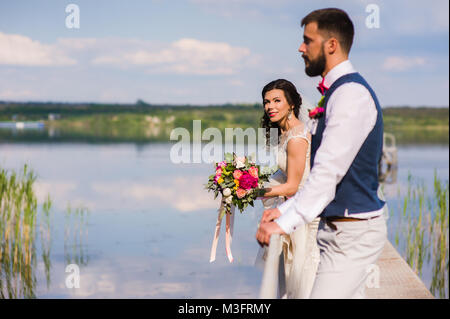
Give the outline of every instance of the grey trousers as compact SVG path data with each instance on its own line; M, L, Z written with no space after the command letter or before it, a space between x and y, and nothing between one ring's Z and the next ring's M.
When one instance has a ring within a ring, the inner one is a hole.
M380 255L385 245L387 238L386 222L384 216L368 220L350 222L346 221L327 223L322 220L319 224L317 236L317 241L320 252L320 261L310 299L338 299L365 298L365 288L368 275L370 271Z

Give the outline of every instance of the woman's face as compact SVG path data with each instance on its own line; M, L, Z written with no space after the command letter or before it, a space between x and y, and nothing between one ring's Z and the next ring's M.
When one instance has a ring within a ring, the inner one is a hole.
M264 98L263 103L265 111L268 115L271 122L278 122L288 116L289 112L292 107L288 103L285 96L284 91L279 89L274 89L266 92Z

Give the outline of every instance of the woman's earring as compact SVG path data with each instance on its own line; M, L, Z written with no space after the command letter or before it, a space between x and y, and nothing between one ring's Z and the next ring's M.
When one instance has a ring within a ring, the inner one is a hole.
M288 116L288 120L290 120L292 117L292 109L291 109Z

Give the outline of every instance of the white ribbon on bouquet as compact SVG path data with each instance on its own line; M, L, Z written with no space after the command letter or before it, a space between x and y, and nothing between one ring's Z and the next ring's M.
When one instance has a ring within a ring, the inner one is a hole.
M233 230L234 219L235 211L235 206L231 203L231 213L225 213L226 217L226 235L225 239L226 245L226 253L230 263L233 262L233 258L231 250L231 246ZM216 224L215 232L212 244L210 258L210 262L215 261L217 244L218 244L218 240L220 232L221 224L222 220L221 215L224 208L224 199L222 198L220 207L218 213Z

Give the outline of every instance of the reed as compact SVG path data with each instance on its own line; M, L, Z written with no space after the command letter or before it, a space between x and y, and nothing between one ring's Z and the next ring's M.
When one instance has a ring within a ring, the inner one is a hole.
M0 244L1 286L0 296L4 298L17 298L22 297L31 298L35 297L33 289L35 283L34 268L36 262L34 245L37 202L32 186L36 178L33 172L29 170L27 165L25 165L22 172L18 175L14 172L9 173L3 169L0 170L0 214L1 244Z
M414 271L421 277L427 276L431 277L430 291L437 297L442 298L448 298L448 279L449 261L448 242L449 228L448 221L449 207L448 203L449 197L449 185L448 180L444 182L440 180L435 170L434 177L434 189L432 193L428 193L423 181L415 181L409 173L406 195L399 202L399 213L395 222L397 224L395 238L395 243L400 252ZM427 274L423 274L424 268L424 264L426 267Z
M88 237L88 220L89 212L87 208L81 207L73 209L69 203L65 213L64 240L64 253L66 265L74 263L80 266L86 266L89 261L88 247L87 243Z
M51 260L50 256L51 252L51 218L50 214L52 205L52 202L49 195L44 203L42 209L42 213L40 217L40 236L42 255L42 259L44 263L45 274L46 278L47 288L49 288L51 283L50 268L51 270Z
M434 206L434 217L431 228L434 236L436 239L433 243L432 250L435 261L433 264L433 275L430 290L438 292L440 298L448 298L448 283L449 279L448 275L449 265L449 254L448 250L449 246L449 209L448 205L449 199L449 183L443 184L438 178L435 171L434 178L434 192L437 205Z
M33 188L33 184L36 180L36 176L32 170L25 164L22 171L18 174L14 171L10 172L0 168L0 298L35 298L36 274L35 276L36 262L36 250L35 243L36 235L37 201ZM43 205L49 209L49 198Z

